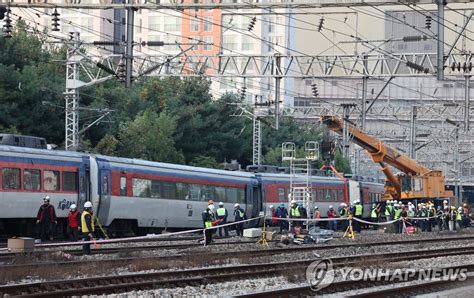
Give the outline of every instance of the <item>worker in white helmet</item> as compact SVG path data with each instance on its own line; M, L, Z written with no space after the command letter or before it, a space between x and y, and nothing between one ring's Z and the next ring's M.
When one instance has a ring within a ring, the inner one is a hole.
M81 221L81 213L77 210L77 206L74 204L72 204L69 209L68 218L67 234L70 240L72 241L76 241L78 240L79 232L79 224Z
M314 225L315 227L319 226L319 221L321 217L321 213L318 207L319 206L314 206L314 210L313 217L315 221L314 220Z
M92 202L88 201L84 203L84 209L81 216L81 229L83 236L83 240L87 242L92 240L94 236L93 233L94 235L95 228L93 219ZM87 255L91 254L90 243L85 243L83 246L83 255Z
M300 219L303 217L302 211L300 207L296 202L295 200L292 200L290 203L289 218L291 219L295 219L294 221L290 221L290 225L292 233L293 232L295 232L295 227L301 227L301 222L297 220Z
M332 205L329 205L329 208L327 212L327 216L329 220L328 225L329 225L329 229L336 231L337 229L337 222L335 219L338 217L337 214Z
M219 222L219 225L223 225L227 224L228 213L226 207L225 209L224 204L223 202L219 202L218 206L220 207L216 210L216 217ZM229 237L228 226L224 226L219 228L219 236L222 237Z
M387 222L393 220L394 212L393 201L389 200L386 202L385 209L385 213L384 211L385 218Z
M235 222L239 222L245 220L246 218L245 212L244 211L237 202L234 206L234 218ZM236 224L236 228L237 236L243 236L243 231L244 223L242 222Z
M363 205L361 204L360 200L356 200L355 202L354 200L354 206L352 212L352 213L355 219L356 218L362 220L364 211L363 209ZM354 227L354 231L358 232L360 235L361 231L361 224L359 221L355 220L353 220L352 223Z

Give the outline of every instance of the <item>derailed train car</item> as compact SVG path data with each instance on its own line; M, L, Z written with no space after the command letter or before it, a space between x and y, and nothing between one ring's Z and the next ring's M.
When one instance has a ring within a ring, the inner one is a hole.
M248 218L257 217L261 211L267 211L269 204L288 203L289 175L284 174L254 173L235 171L228 171L90 154L77 152L49 150L0 145L0 231L10 235L34 235L36 214L44 196L49 195L58 217L57 232L65 231L69 206L75 203L81 209L85 201L91 201L99 222L113 234L118 235L131 231L138 235L150 232L158 232L164 229L181 229L198 228L202 226L201 213L206 207L210 198L216 202L222 201L231 215L235 204L239 203L246 212ZM383 184L365 183L330 177L314 176L313 181L313 195L322 212L331 204L336 206L341 202L352 202L356 199L361 199L367 205L380 199L383 189Z

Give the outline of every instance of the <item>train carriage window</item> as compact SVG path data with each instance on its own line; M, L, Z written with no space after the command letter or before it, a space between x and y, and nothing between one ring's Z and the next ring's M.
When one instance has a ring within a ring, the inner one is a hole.
M44 170L44 183L44 190L49 191L59 191L60 189L60 176L59 171Z
M134 197L150 197L151 195L151 180L134 178L132 180L132 193Z
M326 201L330 201L331 199L331 193L329 189L326 189L325 192L326 192L325 195L325 199Z
M176 195L176 184L172 182L163 182L161 183L162 189L162 197L165 199L173 199L173 200L177 198Z
M200 185L192 184L191 184L189 189L190 199L194 201L199 201L200 199L200 195L201 189Z
M161 181L155 180L151 180L151 189L150 197L155 198L161 198L161 192L162 186Z
M246 200L245 202L245 190L243 189L237 189L237 202L240 204L245 204Z
M283 188L279 188L277 189L278 193L278 201L281 202L286 202L285 191L285 189Z
M311 192L313 202L314 201L318 201L317 196L317 190L313 188Z
M201 187L201 201L207 201L211 199L214 200L216 200L215 195L214 186L204 185L202 186Z
M318 194L318 200L320 201L324 201L325 197L325 193L323 189L319 189L317 190Z
M126 185L127 180L126 177L122 177L124 176L120 177L120 196L127 196L127 183Z
M3 178L3 189L19 189L21 188L21 184L20 169L16 168L4 168L2 172Z
M238 190L237 188L232 188L228 187L227 189L226 187L226 194L227 202L232 203L239 203L239 199Z
M40 170L29 169L25 169L23 173L23 184L24 190L40 190L41 180L41 174Z
M333 201L337 201L338 199L338 190L332 190L332 199Z
M102 194L107 195L109 190L108 180L108 176L104 176L103 179L103 181Z
M176 185L177 199L182 200L191 200L191 194L189 184L183 183L176 183Z
M78 189L78 176L77 172L63 172L63 191L77 191Z
M216 201L219 201L226 202L225 189L224 187L215 187Z
M344 192L343 190L339 190L338 193L338 197L339 201L343 201L342 202L345 200L344 196Z

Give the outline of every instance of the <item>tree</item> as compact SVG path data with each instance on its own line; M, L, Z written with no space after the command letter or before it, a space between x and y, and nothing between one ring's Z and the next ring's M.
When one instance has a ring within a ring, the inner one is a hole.
M336 150L334 159L335 163L335 168L340 172L346 174L350 174L353 172L351 171L350 162L346 159L345 159L340 151L341 150Z
M119 138L120 144L118 152L120 156L143 159L147 160L174 163L184 163L184 155L176 150L172 136L176 128L176 123L174 119L164 112L158 114L147 109L143 114L136 117L134 121L127 122L120 127Z
M190 163L191 166L204 167L209 168L222 169L222 166L216 161L214 157L204 156L197 156L199 157L195 157Z
M106 134L99 142L95 147L94 150L95 152L103 155L114 156L116 155L117 145L118 147L119 142L115 137L115 136L108 134Z

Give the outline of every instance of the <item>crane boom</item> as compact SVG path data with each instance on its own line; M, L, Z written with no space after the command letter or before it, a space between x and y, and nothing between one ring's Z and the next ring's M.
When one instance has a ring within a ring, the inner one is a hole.
M446 198L453 196L452 191L445 191L445 179L441 171L432 170L420 164L414 160L394 149L389 147L380 140L367 134L353 125L347 124L348 133L354 143L365 149L374 161L380 165L383 172L387 179L386 188L386 198L403 199L423 199ZM343 134L344 124L340 118L332 116L322 116L320 121L324 124L331 130L341 135ZM390 165L404 173L394 175L388 166Z

